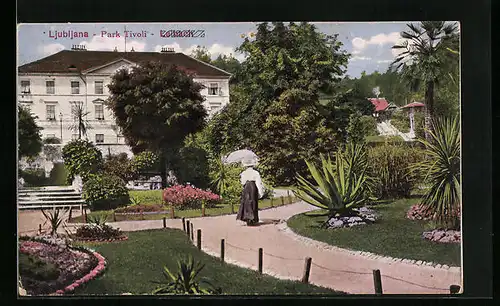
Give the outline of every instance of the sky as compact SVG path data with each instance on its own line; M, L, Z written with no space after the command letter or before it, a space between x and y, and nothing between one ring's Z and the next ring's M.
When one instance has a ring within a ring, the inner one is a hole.
M18 24L18 64L20 65L34 61L58 52L64 49L71 49L73 45L85 45L87 50L111 51L115 49L122 51L126 50L130 51L132 47L137 51L160 51L162 47L174 48L174 52L182 52L188 54L198 45L205 46L214 58L221 54L231 54L239 60L244 60L244 55L234 51L243 41L242 35L248 35L256 30L257 23L246 23L124 23L54 24ZM343 44L342 49L352 54L351 58L347 67L347 75L351 77L359 77L362 71L369 73L376 71L385 72L391 62L398 53L390 47L401 41L400 32L405 30L408 22L404 22L326 23L310 22L316 25L319 31L329 35L338 34L338 38ZM171 30L189 30L190 35L195 37L175 37L169 36ZM77 32L86 32L89 37L57 37L56 31L60 34L71 35L70 31ZM130 34L125 38L125 31Z

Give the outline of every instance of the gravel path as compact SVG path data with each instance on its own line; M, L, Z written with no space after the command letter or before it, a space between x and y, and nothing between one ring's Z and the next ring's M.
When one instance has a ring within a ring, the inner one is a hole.
M263 272L279 278L299 280L302 276L305 257L312 257L312 264L310 282L317 285L356 294L374 294L374 287L372 270L380 269L384 294L449 294L449 286L453 284L461 285L461 273L458 267L440 268L393 260L359 252L355 252L331 246L297 235L286 226L286 220L294 215L315 209L316 208L300 201L299 203L263 210L259 214L261 221L258 226L250 227L236 220L235 215L187 219L193 222L195 243L197 229L202 229L202 251L219 258L221 239L225 239L225 258L227 262L243 267L257 270L258 258L258 248L263 248ZM133 231L163 227L163 220L147 220L143 221L132 221L112 222L108 224L124 231ZM167 227L182 229L182 219L167 220Z

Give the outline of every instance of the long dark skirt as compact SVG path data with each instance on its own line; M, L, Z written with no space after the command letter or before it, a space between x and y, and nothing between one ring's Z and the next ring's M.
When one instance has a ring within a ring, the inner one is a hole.
M244 184L239 210L236 219L247 222L247 224L254 224L259 221L258 212L258 190L255 181L248 181Z

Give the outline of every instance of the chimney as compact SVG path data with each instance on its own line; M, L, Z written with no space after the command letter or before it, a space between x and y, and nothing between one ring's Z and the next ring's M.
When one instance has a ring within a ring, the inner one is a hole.
M73 45L71 49L73 51L86 51L86 46L84 45Z
M174 48L172 48L162 47L161 52L162 53L175 53L174 50Z
M132 47L130 51L131 52L135 52L134 48Z
M116 45L113 51L115 52L118 52Z

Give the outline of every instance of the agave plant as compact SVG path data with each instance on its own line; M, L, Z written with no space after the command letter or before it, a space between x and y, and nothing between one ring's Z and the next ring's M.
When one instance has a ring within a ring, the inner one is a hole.
M458 214L461 202L460 193L460 130L458 118L450 119L436 119L433 123L433 129L429 131L430 136L430 140L419 140L425 147L429 160L416 164L416 167L425 174L425 180L429 182L430 186L423 198L422 204L426 207L426 211L432 212L435 220L439 225L450 228L454 228L458 227Z
M64 209L54 208L54 210L52 211L46 212L42 208L42 213L47 221L45 223L49 222L51 229L50 235L57 235L57 231L59 227L62 223L63 222L66 215L69 211L69 209ZM59 211L62 210L62 213Z
M195 262L191 255L187 260L178 260L178 270L177 274L172 273L165 265L163 268L163 274L165 278L165 282L158 282L163 285L154 290L151 294L206 294L221 293L220 289L212 289L215 287L205 279L198 280L197 278L199 274L203 269L205 265L200 262ZM200 287L200 283L206 283L210 288L208 289Z
M97 214L93 216L91 215L90 215L87 217L88 223L97 225L98 226L104 226L108 219L108 216L104 214Z
M214 191L220 195L225 194L228 189L230 184L229 179L229 166L224 164L222 160L222 158L218 158L217 160L216 158L216 168L214 178L211 182Z
M378 200L372 196L373 192L375 188L375 182L374 178L368 175L368 155L365 144L352 143L348 143L345 148L344 155L346 162L347 168L344 170L349 171L350 168L355 177L362 175L366 178L362 186L362 191L364 195L368 200L373 201Z
M359 173L355 173L356 165L349 165L349 162L345 155L339 150L336 154L336 159L334 164L331 160L329 156L326 160L321 154L322 167L320 171L312 162L306 161L309 171L315 182L315 184L308 181L300 175L297 176L298 184L294 191L297 197L314 206L328 210L330 216L352 214L352 208L363 204L367 199L364 194L363 186L367 179L365 173L366 169L358 169Z

